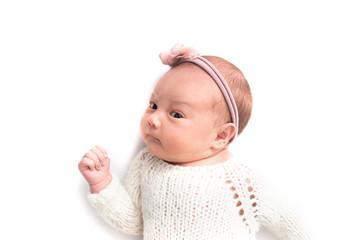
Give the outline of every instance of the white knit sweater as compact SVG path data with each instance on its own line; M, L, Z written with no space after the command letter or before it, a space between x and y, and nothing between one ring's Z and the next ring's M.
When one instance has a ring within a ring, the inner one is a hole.
M253 171L246 166L231 159L223 163L210 166L196 167L181 167L170 164L152 155L148 150L144 149L138 155L132 164L123 185L114 174L112 181L108 187L98 194L90 194L89 199L100 215L110 224L120 230L129 234L143 234L145 240L164 239L187 239L192 240L199 239L214 240L224 239L228 240L235 239L256 239L255 235L260 225L264 225L281 239L292 240L309 239L304 229L299 222L295 214L285 210L270 200L264 189L262 182Z

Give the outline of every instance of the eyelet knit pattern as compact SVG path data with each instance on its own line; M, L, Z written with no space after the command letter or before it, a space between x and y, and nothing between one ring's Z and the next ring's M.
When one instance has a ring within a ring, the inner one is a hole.
M144 148L134 160L123 185L114 174L111 184L104 190L98 194L90 194L89 199L100 215L110 224L121 231L131 234L143 234L145 240L162 239L218 239L256 239L255 235L260 225L265 225L281 239L290 239L294 240L309 239L295 214L285 211L278 204L273 204L265 192L262 182L246 165L236 162L232 159L216 165L199 167L181 167L170 164L152 155L148 150Z

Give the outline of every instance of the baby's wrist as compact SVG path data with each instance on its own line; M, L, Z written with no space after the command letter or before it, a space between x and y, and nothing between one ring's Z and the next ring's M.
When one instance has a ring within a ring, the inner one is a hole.
M111 183L112 179L112 175L109 173L103 180L95 184L90 184L90 189L91 193L96 194L100 193L103 190Z

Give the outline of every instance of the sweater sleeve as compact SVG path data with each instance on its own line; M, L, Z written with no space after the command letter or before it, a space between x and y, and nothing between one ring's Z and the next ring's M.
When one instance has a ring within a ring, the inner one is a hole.
M260 224L266 228L281 240L309 240L310 238L305 227L297 214L292 210L286 208L281 204L269 195L266 189L263 179L259 175L253 174L254 186L256 190L257 194L258 208L258 220Z
M97 194L89 194L88 198L91 204L97 211L100 216L110 225L119 230L128 234L137 235L142 234L143 227L141 205L141 193L140 189L141 175L140 176L141 167L144 155L142 150L131 164L130 168L123 183L122 184L116 175L112 174L112 181L104 190Z

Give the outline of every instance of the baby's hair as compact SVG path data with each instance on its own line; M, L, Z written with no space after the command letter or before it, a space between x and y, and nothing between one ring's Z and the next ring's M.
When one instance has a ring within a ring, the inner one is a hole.
M206 59L212 63L222 75L225 80L229 86L234 97L237 105L239 116L238 134L240 134L246 126L251 116L253 102L250 87L248 83L240 69L239 69L234 65L226 60L219 57L213 56L202 56Z

